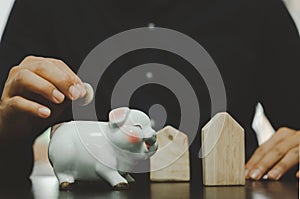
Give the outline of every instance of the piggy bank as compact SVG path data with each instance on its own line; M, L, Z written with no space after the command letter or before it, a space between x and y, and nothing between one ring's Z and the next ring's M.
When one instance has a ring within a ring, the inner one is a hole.
M128 189L128 182L135 181L129 174L139 161L147 159L153 155L157 151L156 133L151 127L151 123L149 117L141 111L123 107L112 110L109 114L109 122L87 121L73 121L59 124L52 127L51 131L49 147L49 158L55 173L59 181L61 190L70 189L72 184L77 180L84 181L89 181L106 180L114 189Z

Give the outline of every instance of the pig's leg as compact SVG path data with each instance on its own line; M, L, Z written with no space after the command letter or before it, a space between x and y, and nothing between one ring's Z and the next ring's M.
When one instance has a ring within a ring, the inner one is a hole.
M129 182L135 182L135 180L129 173L125 172L118 172Z
M72 185L75 181L74 177L70 174L62 173L57 173L56 175L59 181L60 187L60 189L64 190L68 190L72 188Z
M118 171L112 169L100 164L97 164L95 169L97 174L104 179L115 189L128 189L129 186L127 180L120 175Z
M126 174L125 177L125 179L129 182L135 182L135 180L130 174Z
M74 167L73 163L75 159L76 155L76 150L74 144L71 142L67 144L63 142L66 141L63 136L62 139L56 139L55 142L51 142L49 148L49 157L55 173L59 181L61 190L66 190L71 189L71 185L75 182L73 172Z

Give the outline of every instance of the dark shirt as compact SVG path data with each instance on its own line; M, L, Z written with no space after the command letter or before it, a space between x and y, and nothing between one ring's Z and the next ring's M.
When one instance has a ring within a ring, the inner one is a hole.
M183 33L191 37L201 44L208 52L216 63L224 81L227 97L227 110L245 129L247 159L251 155L257 146L255 134L251 128L251 124L255 107L258 101L262 102L268 116L275 128L286 126L297 129L299 125L300 106L298 104L300 100L298 75L297 71L300 66L300 41L294 24L282 2L278 0L253 1L243 0L203 0L199 1L161 0L142 1L138 0L124 1L76 0L17 0L10 16L5 30L0 48L0 92L3 87L6 78L11 67L18 64L26 55L32 55L62 59L76 72L84 59L93 48L101 42L113 35L132 28L144 27L153 22L156 26L172 29ZM133 66L153 62L165 64L175 68L187 68L181 73L186 73L196 92L200 103L201 113L200 124L201 128L211 117L210 102L208 91L204 81L200 75L195 75L189 64L181 58L171 53L165 51L149 49L143 49L124 55L111 64L110 68L105 73L96 94L96 103L98 120L107 120L107 115L110 108L110 100L113 87L122 74L127 71ZM30 147L31 141L25 144L20 140L13 148L6 143L1 143L1 155L6 161L0 165L0 175L2 179L9 178L13 175L20 179L29 174L32 163L32 152ZM159 92L150 89L141 93L129 104L133 107L145 110L154 102L159 103L166 103L163 89ZM190 148L191 156L192 179L200 179L201 161L197 158L200 147L199 131ZM168 110L168 123L178 128L176 117L179 113L176 108ZM72 120L71 110L67 110L63 116L62 120ZM153 100L154 96L162 96L157 99ZM12 158L12 155L18 157L22 158ZM25 165L23 167L11 165Z

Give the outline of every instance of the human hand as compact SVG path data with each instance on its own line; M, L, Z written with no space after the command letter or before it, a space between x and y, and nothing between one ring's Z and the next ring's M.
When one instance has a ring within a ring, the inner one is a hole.
M280 179L283 174L292 167L299 163L299 150L300 132L292 129L286 128L280 128L270 139L259 147L252 156L245 166L246 170L245 175L247 179L260 180L267 172L268 179L276 180ZM299 170L297 174L299 177Z
M29 56L24 59L19 65L14 67L11 69L4 87L0 103L0 137L4 136L5 137L27 136L36 133L35 131L39 131L44 130L49 127L51 121L55 120L66 107L70 100L76 100L84 96L86 92L85 88L82 82L70 68L63 62L59 60L50 58L45 58Z

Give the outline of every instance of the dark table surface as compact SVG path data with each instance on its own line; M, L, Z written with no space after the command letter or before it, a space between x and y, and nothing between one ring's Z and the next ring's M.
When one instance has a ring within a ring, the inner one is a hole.
M184 183L150 183L149 181L143 182L140 180L130 185L129 190L114 191L105 183L79 183L74 187L72 191L60 191L58 181L51 171L47 167L41 166L35 166L33 175L31 176L32 186L30 190L21 191L17 188L11 188L13 190L4 192L0 191L0 198L23 198L52 199L60 198L75 199L130 199L134 198L165 199L182 199L195 198L199 199L203 198L214 199L244 199L248 198L259 199L288 199L299 198L299 183L296 179L287 181L283 180L279 181L247 181L245 186L234 186L212 187L204 187L201 183L193 182L195 181Z

